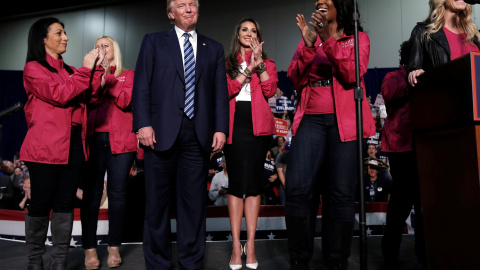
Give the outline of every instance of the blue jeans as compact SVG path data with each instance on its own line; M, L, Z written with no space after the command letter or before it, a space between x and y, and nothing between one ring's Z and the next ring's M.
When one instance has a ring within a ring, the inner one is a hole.
M342 142L339 136L337 121L334 114L326 114L322 115L304 115L292 143L287 166L285 194L286 198L286 215L299 217L316 215L320 198L319 193L322 193L322 219L343 222L353 222L355 218L355 209L356 187L358 175L357 170L357 146L356 141Z
M97 240L96 235L100 203L104 188L105 171L108 177L107 185L109 228L108 242L109 246L120 246L125 215L126 199L126 192L128 176L137 152L130 152L118 154L112 154L109 137L109 133L101 133L95 133L93 142L90 148L90 158L88 166L89 170L85 179L83 179L83 196L81 210L82 232L82 245L84 249L96 248L97 244Z

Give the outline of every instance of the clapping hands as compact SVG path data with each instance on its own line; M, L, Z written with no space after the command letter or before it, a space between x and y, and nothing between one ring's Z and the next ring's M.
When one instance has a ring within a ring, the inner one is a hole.
M327 41L330 38L329 23L326 17L326 14L319 9L317 9L315 13L312 14L312 18L315 22L309 22L309 24L313 27L315 31L320 37L323 42Z
M304 15L300 14L297 14L296 21L297 19L297 26L298 26L301 33L304 41L307 47L313 48L317 38L317 36L316 32L310 29L306 22Z
M311 48L314 47L317 38L317 34L319 35L322 41L326 41L330 38L329 25L328 21L325 14L322 11L318 10L312 14L313 23L311 20L308 25L303 14L297 14L296 21L297 19L297 24L304 40L306 46ZM313 30L310 29L309 25L313 26Z
M106 55L105 50L102 45L102 48L95 48L85 55L83 62L83 66L88 68L93 69L95 65L100 65L105 68L106 68L107 65L109 70L109 64L108 59L104 56Z
M251 42L250 46L252 49L252 54L250 62L250 66L252 70L258 66L261 62L263 62L262 54L263 50L263 46L264 42L259 42L256 36L254 36L251 38Z
M83 62L83 66L88 68L93 69L98 60L99 56L100 56L99 51L97 48L95 48L85 55ZM103 58L102 59L103 61Z
M103 57L99 57L99 62L96 64L102 66L105 70L105 75L107 75L111 73L110 63L107 57L106 58L106 53L105 46L103 43L100 48L100 54L104 56Z

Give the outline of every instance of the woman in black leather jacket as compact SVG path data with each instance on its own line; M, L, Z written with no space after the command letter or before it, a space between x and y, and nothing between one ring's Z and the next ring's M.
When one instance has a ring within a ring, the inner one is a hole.
M472 11L472 6L462 1L450 0L429 0L430 10L428 18L423 22L418 23L412 31L410 41L411 49L407 72L408 72L408 81L413 87L417 82L417 78L425 72L470 52L479 51L480 45L480 34L476 26L471 19Z

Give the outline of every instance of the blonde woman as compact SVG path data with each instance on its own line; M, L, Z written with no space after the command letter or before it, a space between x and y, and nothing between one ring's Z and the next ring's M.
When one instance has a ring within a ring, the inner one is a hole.
M134 72L123 67L120 48L117 42L112 37L104 36L96 40L95 47L105 52L105 59L102 65L105 71L100 89L94 89L90 103L91 107L88 116L88 136L90 143L89 177L84 179L83 186L84 190L81 209L82 231L82 245L85 250L85 263L86 269L99 269L99 262L96 251L97 243L96 236L99 208L104 188L105 170L108 178L106 187L109 204L109 220L108 249L109 255L107 261L109 268L119 267L122 261L119 253L125 213L127 180L136 154L137 146L136 136L132 131L132 117L131 102Z
M479 51L480 45L480 34L471 18L472 14L472 6L462 1L450 0L429 0L430 10L429 15L425 21L418 23L416 27L412 30L410 41L411 45L410 58L408 65L408 82L413 86L417 85L419 75L420 77L424 72L471 52Z

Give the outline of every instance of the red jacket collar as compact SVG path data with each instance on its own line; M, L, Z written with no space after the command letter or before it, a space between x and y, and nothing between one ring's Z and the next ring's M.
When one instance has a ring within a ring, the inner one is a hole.
M63 58L62 60L61 55L59 59L54 59L51 55L47 54L46 55L46 59L49 64L54 68L58 70L62 69L64 65Z

